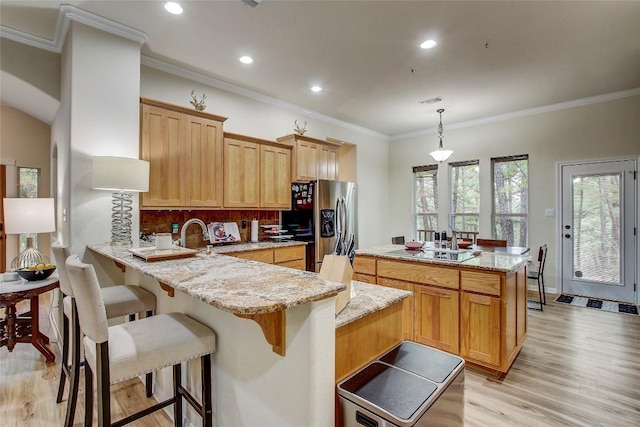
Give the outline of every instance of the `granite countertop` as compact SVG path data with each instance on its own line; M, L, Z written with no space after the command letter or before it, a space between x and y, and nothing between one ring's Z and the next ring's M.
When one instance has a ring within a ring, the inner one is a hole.
M307 242L297 241L275 241L271 240L269 241L262 241L255 243L242 243L226 245L214 246L213 245L212 252L218 254L222 254L253 251L285 247L296 246L306 246Z
M523 267L530 260L530 256L526 255L512 255L500 254L489 252L483 252L479 255L461 262L440 259L418 258L409 253L403 254L393 253L404 249L404 245L396 245L390 244L364 249L360 249L356 251L356 255L371 256L382 258L414 262L436 264L463 268L504 272L516 271ZM474 251L468 250L469 254Z
M317 274L213 253L209 256L201 252L190 258L152 262L147 262L134 256L125 248L112 247L108 244L95 244L86 246L95 252L151 277L171 287L201 300L219 309L236 314L247 315L276 312L287 308L330 297L345 289L343 284L320 279ZM235 245L236 251L240 245ZM282 246L283 242L276 245Z
M345 307L336 317L336 329L337 329L372 313L379 311L412 295L412 292L379 285L374 285L357 281L351 282L353 296L349 302Z

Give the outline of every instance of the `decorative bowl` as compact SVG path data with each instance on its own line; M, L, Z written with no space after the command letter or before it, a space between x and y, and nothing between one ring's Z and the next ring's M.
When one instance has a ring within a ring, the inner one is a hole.
M464 249L468 248L472 245L472 241L468 240L460 240L456 243L458 243L458 247Z
M34 281L47 279L56 269L54 265L53 267L40 269L33 269L24 268L16 270L19 276L29 281Z
M421 242L413 241L411 242L405 242L405 248L411 250L418 250L422 248L424 244L424 242Z

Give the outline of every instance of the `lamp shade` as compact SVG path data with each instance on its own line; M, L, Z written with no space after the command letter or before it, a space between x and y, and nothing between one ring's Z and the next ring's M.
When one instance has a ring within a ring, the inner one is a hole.
M53 198L3 198L4 210L5 232L9 234L40 233L55 232L55 211Z
M430 153L429 153L436 161L441 162L445 161L453 154L453 150L448 150L440 148Z
M149 192L149 162L142 160L132 158L102 156L93 158L92 179L92 189L132 192Z

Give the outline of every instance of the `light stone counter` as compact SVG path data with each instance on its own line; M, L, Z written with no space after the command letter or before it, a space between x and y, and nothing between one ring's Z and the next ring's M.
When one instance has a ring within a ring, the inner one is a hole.
M461 262L438 259L421 258L413 256L409 253L405 254L401 254L391 253L404 249L404 245L396 245L391 244L363 249L356 250L357 255L367 256L422 263L427 263L482 270L505 272L516 271L523 267L531 258L527 255L511 255L499 254L488 252L483 252L479 255L467 260Z
M296 270L283 267L216 254L207 255L199 252L195 257L164 261L147 262L134 256L126 249L112 247L106 243L101 245L88 245L88 249L151 277L166 285L199 299L217 308L234 314L247 315L271 313L299 305L331 297L346 288L343 284L322 280L314 273ZM266 249L271 242L257 243L258 249ZM241 246L247 247L252 245L234 245L229 247L239 251Z
M336 317L336 329L346 325L359 319L388 307L411 296L413 292L377 285L373 285L366 283L352 280L351 285L356 294Z

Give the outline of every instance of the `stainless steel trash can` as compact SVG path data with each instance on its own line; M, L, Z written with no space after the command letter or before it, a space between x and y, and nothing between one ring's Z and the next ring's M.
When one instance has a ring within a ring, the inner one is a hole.
M464 425L464 360L454 355L419 344L411 342L404 342L399 345L348 378L338 384L338 393L341 404L343 427L389 427L393 426L420 427L432 426L445 427L458 427Z

